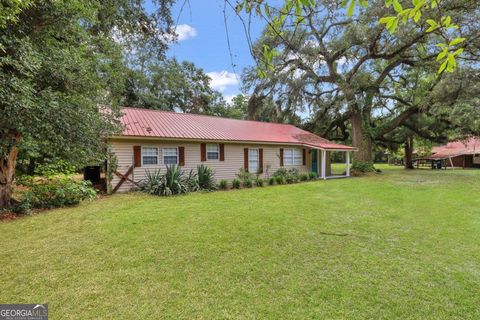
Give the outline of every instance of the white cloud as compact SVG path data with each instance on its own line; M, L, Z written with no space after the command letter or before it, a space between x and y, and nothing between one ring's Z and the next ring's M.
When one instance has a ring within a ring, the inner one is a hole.
M177 41L180 42L186 40L191 39L197 36L197 30L193 27L187 24L181 24L174 27L174 31L177 35Z
M234 94L230 95L225 95L223 96L225 100L228 104L231 104L233 100L233 98L237 96L237 94Z
M231 73L225 70L218 72L208 72L207 74L211 79L210 85L212 89L220 91L223 91L227 88L225 87L237 85L239 84L239 77L236 73Z

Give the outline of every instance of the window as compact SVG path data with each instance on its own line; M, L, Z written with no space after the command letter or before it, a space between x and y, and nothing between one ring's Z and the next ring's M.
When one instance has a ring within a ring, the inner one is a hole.
M295 149L291 148L293 149L284 149L284 165L288 166L301 165L303 164L303 154L301 149Z
M475 154L473 158L473 163L476 164L480 164L480 154Z
M178 148L174 147L176 148L163 148L163 163L166 164L178 164Z
M218 160L219 158L219 145L217 144L208 144L206 145L207 159L210 160Z
M258 149L249 149L248 152L248 171L251 173L257 173L259 170L259 153Z
M145 165L157 165L158 163L158 148L152 147L142 147L142 164Z

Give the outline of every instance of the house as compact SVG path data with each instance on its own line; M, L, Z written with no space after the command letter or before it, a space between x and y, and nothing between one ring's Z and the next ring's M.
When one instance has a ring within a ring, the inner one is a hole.
M128 191L146 177L147 172L165 168L169 164L177 164L187 170L196 169L198 165L203 164L215 170L215 180L225 179L232 181L241 168L265 178L270 176L280 168L294 168L304 172L317 172L321 178L326 179L330 176L330 151L345 151L347 163L346 176L349 176L350 152L356 148L335 143L291 125L232 119L201 115L132 108L124 108L121 119L124 129L121 135L110 137L108 142L117 159L117 163L111 184L114 191Z
M434 163L443 165L443 167L480 168L480 138L476 137L473 137L464 141L453 141L441 146L433 147L431 156L425 159L432 161L432 168Z

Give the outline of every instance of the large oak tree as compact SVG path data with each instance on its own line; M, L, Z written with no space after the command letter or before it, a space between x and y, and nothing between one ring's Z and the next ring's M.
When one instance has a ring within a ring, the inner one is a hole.
M266 77L258 77L254 68L246 72L244 79L253 91L249 111L262 106L259 101L268 96L272 97L286 110L306 108L317 109L318 120L322 121L324 115L331 122L325 126L331 130L340 127L359 150L355 155L357 161L372 162L372 149L375 139L388 133L422 110L418 106L406 107L399 114L391 112L385 123L376 128L374 117L382 112L389 112L389 106L395 103L394 98L382 105L378 103L378 99L393 94L392 81L399 82L405 74L417 68L424 68L437 59L438 49L435 44L443 41L444 33L430 32L417 25L399 25L394 35L377 23L381 18L391 14L382 1L373 1L368 8L359 9L352 17L346 15L344 8L340 6L341 1L323 0L316 3L315 7L305 7L302 13L302 23L298 24L298 14L294 11L277 13L287 17L280 26L269 26L252 50L259 61L264 58L266 47L273 56L271 70L267 70ZM459 33L469 40L463 42L465 53L458 59L460 64L469 64L478 57L479 19L479 4L470 0L442 1L440 9L426 12L422 18L438 20L444 15L448 15L461 26ZM434 79L430 85L436 86Z

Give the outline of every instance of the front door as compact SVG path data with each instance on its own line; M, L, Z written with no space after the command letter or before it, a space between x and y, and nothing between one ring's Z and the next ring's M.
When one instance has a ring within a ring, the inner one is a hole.
M317 157L318 151L315 149L311 149L312 164L311 171L315 173L318 173L318 164Z

